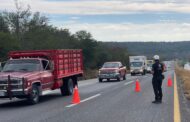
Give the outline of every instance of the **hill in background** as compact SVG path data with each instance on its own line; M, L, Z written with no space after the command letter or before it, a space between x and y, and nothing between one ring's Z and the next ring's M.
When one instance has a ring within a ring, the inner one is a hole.
M115 47L126 48L131 55L145 55L149 57L147 58L152 58L154 54L160 55L163 60L181 59L189 60L190 58L190 41L184 41L182 42L105 42L107 46Z

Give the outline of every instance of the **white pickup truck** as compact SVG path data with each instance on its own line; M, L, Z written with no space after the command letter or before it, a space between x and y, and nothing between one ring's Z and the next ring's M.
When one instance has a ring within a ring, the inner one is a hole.
M147 57L145 56L129 56L130 68L130 72L132 76L136 74L140 74L145 75L147 71Z

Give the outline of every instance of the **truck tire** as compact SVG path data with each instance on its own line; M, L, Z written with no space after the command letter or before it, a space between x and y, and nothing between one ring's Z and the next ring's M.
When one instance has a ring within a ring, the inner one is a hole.
M120 75L117 79L117 81L121 81Z
M63 85L60 89L62 96L69 96L73 94L74 83L73 83L72 79L67 79L69 80L64 80Z
M39 101L40 94L38 93L40 93L39 88L38 86L34 84L32 87L32 91L28 98L29 105L30 104L32 104L33 105L38 103Z
M76 85L78 88L78 81L77 77L73 77L72 79L73 83L73 89Z
M102 82L104 80L100 78L99 77L99 82Z
M126 80L126 75L124 75L123 78L123 80Z
M147 73L146 69L144 72L145 76Z
M146 71L144 70L142 74L142 75L146 75Z
M111 81L109 80L111 79L107 79L107 82Z

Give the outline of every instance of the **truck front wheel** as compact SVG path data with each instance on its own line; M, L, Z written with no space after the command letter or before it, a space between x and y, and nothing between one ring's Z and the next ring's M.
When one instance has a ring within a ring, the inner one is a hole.
M39 101L39 89L37 85L33 85L32 88L32 90L28 98L28 102L31 104L37 104Z
M60 89L62 95L64 96L68 96L73 94L73 90L74 86L72 79L67 79L69 80L64 80L63 83L63 85Z
M117 81L121 81L120 75L119 77L118 75Z
M102 82L104 80L100 78L99 77L99 82Z
M123 77L123 80L126 80L126 73Z
M142 75L146 75L146 71L144 70L142 74Z

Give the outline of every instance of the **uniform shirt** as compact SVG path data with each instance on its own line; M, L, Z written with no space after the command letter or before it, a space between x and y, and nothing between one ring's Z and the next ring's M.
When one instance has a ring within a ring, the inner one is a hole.
M162 74L164 69L163 64L158 61L157 61L152 65L153 77L160 78L162 77Z

